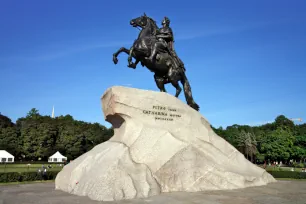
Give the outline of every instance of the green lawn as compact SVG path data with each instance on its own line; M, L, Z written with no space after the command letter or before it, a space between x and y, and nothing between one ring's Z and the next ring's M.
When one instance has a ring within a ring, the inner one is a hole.
M42 164L33 164L29 165L25 164L0 164L0 173L3 172L34 172L38 171L39 168L42 168ZM59 171L63 168L55 164L51 164L52 168L46 169L49 171ZM46 161L46 165L45 163L44 165L46 168L48 164Z
M304 181L305 183L306 179L301 179L287 178L276 178L274 179L279 180L292 181Z
M277 167L267 166L266 169L268 171L291 171L291 168L293 167ZM302 168L292 168L295 170L293 171L300 172L302 171Z

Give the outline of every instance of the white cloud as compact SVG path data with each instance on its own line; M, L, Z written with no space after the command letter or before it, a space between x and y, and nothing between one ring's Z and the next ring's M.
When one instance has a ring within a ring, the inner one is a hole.
M268 123L272 123L275 121L273 120L269 121L267 121L255 122L248 123L245 125L254 126L258 126L263 125Z

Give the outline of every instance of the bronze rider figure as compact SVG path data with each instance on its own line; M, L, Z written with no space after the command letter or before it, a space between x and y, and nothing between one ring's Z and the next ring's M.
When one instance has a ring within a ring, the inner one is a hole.
M159 41L156 41L154 45L152 50L151 55L149 58L152 62L156 59L157 52L160 51L162 52L167 51L173 59L175 64L175 68L181 68L185 71L184 65L177 55L174 49L174 37L173 32L170 26L170 20L168 17L164 17L162 24L163 27L158 30L157 29L156 36L158 40Z

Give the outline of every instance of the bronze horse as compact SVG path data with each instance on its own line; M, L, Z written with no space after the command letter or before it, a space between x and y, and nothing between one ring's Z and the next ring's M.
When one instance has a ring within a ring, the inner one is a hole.
M135 69L138 63L141 62L142 66L146 67L151 71L155 73L154 75L155 81L157 85L161 92L166 92L164 84L170 83L176 88L176 92L175 97L178 97L182 89L181 88L178 82L180 81L183 85L185 97L188 105L194 109L198 111L199 107L193 99L190 85L188 80L185 74L185 68L176 67L172 57L168 52L159 52L156 57L154 61L149 59L154 43L158 40L155 36L156 32L158 28L154 20L145 14L137 18L131 20L130 23L133 27L138 27L142 28L139 34L137 39L134 41L133 46L129 49L122 47L116 52L113 55L113 61L116 65L118 62L117 56L122 52L124 52L129 55L128 60L128 67ZM132 61L132 57L136 60L134 64Z

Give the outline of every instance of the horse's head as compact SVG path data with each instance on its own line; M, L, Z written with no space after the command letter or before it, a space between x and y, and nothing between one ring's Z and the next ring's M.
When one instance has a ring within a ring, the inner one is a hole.
M134 27L139 27L143 28L147 26L149 18L147 17L145 13L143 13L145 14L141 16L133 19L130 21L130 24Z
M152 18L148 17L144 12L144 15L141 16L133 19L130 21L130 24L134 27L141 27L143 29L147 27L149 25L152 27L150 28L156 29L158 28L155 22Z

